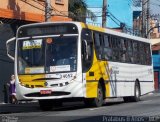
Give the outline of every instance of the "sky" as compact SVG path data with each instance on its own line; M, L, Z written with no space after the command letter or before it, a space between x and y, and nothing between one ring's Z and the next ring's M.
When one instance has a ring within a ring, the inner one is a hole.
M122 22L127 23L127 26L132 26L132 14L131 10L132 10L131 4L133 4L130 2L135 0L108 0L109 5L108 8L111 13L119 20ZM93 11L95 13L97 17L97 21L94 23L101 25L102 17L100 17L98 16L101 16L102 6L103 0L85 0L88 5L89 9ZM150 0L150 6L151 14L160 14L160 0ZM108 17L107 22L108 23L107 27L118 27L118 26L117 22L115 22ZM87 20L88 23L93 22L88 19Z
M160 0L150 0L151 2L150 6L151 10L151 14L160 14Z
M107 27L119 27L121 22L126 23L127 23L128 26L132 26L132 13L130 4L132 3L128 2L131 0L108 0L108 5L109 17L107 17ZM103 0L86 0L86 1L88 4L89 9L96 14L97 18L96 24L99 23L97 24L101 25L102 17L101 18L102 14L102 6ZM88 18L87 21L87 22L91 22ZM125 11L127 10L131 10L129 11ZM124 10L125 7L126 10ZM120 15L122 16L119 16Z
M159 13L160 15L160 0L150 0L151 4L150 5L152 15L153 13L157 13L155 14ZM102 1L104 0L85 0L88 5L88 6L95 7L101 7L102 5ZM130 1L128 0L116 0L119 1Z
M101 16L102 8L101 9L102 5L102 1L104 0L85 0L90 10L96 14L96 16ZM101 24L102 18L101 17L97 17L96 20L96 22L94 22L98 25ZM88 23L92 23L92 21L88 19L87 20Z

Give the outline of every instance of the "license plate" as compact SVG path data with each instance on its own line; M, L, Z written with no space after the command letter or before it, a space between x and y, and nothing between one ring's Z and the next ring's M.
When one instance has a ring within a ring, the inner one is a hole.
M40 93L42 95L48 95L52 93L52 91L50 90L41 90Z

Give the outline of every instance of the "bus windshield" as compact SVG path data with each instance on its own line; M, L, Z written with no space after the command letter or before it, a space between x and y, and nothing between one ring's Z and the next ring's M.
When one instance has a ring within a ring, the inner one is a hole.
M75 72L77 69L77 42L78 36L57 36L59 37L54 36L56 37L44 38L33 39L23 40L19 40L18 43L18 73L21 74L36 74L45 73L64 72Z

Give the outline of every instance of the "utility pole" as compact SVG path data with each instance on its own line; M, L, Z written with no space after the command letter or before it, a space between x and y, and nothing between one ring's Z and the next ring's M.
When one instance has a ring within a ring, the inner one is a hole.
M150 0L142 0L142 37L146 37L146 35L150 28Z
M49 0L45 0L45 22L49 22L50 20L52 11L51 6L51 1Z
M146 20L145 22L146 18L146 9L145 4L146 6L145 1L147 0L142 0L142 37L145 37L146 29Z
M146 35L150 29L150 0L148 0L147 3L147 28ZM148 38L150 38L150 32L148 35Z
M104 27L106 27L107 15L107 0L103 0L103 4L102 13L102 27L106 28Z

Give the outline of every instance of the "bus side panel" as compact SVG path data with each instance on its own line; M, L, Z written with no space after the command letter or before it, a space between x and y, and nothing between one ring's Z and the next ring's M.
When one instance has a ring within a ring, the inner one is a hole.
M133 95L133 87L134 87L133 83L132 70L132 66L129 64L114 62L109 62L110 78L110 85L111 93L111 97L116 97L131 96Z
M143 65L139 66L138 65L136 66L135 64L134 69L135 67L134 73L133 73L135 78L138 79L139 83L140 82L141 95L151 92L154 90L153 75L153 71L152 66L141 66Z
M107 72L108 63L105 61L99 61L97 60L95 52L94 53L94 58L92 66L88 72L86 74L86 97L89 98L95 98L97 97L98 81L99 83L100 79L103 79L103 81L105 85L104 87L106 88L106 97L109 97L110 95L109 81L108 70Z
M98 81L93 81L95 82L89 81L87 81L86 86L86 97L89 98L96 98L97 96L97 91Z
M138 81L139 81L140 85L141 95L145 94L154 90L153 83L153 71L151 66L141 65L133 64L119 63L113 62L109 62L110 75L110 81L111 97L117 97L130 96L134 96L135 82Z

